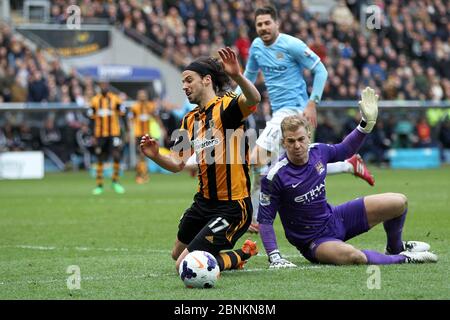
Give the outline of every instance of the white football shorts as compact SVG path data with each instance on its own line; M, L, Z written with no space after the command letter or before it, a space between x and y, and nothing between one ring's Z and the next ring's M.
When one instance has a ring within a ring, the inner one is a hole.
M304 114L299 108L286 108L286 107L278 110L273 113L271 120L268 121L264 130L260 134L256 142L258 146L272 153L280 154L282 134L281 136L281 123L284 118L288 116Z

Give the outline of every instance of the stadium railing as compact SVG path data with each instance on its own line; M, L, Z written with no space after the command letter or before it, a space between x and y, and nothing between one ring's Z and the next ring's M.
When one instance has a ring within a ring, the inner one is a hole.
M0 112L5 111L47 111L51 110L55 111L68 110L86 110L89 106L80 106L75 103L68 103L64 104L59 102L48 103L48 102L37 103L31 102L25 102L23 103L0 103ZM383 100L379 102L379 108L420 108L424 109L429 108L450 108L450 101L414 100ZM358 107L358 102L355 100L344 100L336 101L332 100L319 102L319 108L328 108L332 109L337 108L349 108ZM131 106L135 101L125 101L124 103L127 108Z
M27 102L25 103L0 103L0 124L5 117L1 113L8 112L48 112L81 111L87 111L88 105L81 106L75 103L35 103ZM393 110L391 111L400 110L411 109L415 111L426 110L430 108L437 108L450 109L450 101L425 101L413 100L409 101L387 100L379 101L379 107L383 109ZM358 102L353 100L344 100L340 101L322 101L319 106L320 109L334 110L335 109L350 109L358 107ZM136 164L135 141L133 134L132 122L130 122L129 129L129 143L128 147L129 151L129 163L131 168ZM124 104L128 109L136 101L125 101Z

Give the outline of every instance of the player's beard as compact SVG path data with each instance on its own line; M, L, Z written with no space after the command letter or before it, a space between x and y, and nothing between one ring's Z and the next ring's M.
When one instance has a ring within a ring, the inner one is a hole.
M265 45L270 45L274 43L278 34L278 32L274 30L270 30L269 32L265 32L260 34L259 36Z

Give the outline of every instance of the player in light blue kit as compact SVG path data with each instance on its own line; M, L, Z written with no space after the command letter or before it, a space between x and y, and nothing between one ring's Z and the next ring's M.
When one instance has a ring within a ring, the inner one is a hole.
M245 77L255 83L259 71L263 73L273 113L271 120L267 122L265 128L256 141L256 148L252 151L251 160L255 170L252 194L252 201L254 208L253 223L248 231L257 232L256 215L259 203L260 183L259 173L263 175L267 172L260 168L268 163L269 159L276 160L280 152L281 130L280 125L283 118L292 115L303 114L315 128L317 123L316 105L320 102L328 74L320 58L299 39L279 32L277 13L274 7L266 6L256 9L255 16L255 23L256 31L259 37L254 40L250 48L249 58L245 70ZM351 173L367 181L370 185L374 185L374 179L366 167L360 156L356 155L346 161L328 164L328 174L343 173ZM309 69L314 76L311 94L308 98L307 88L303 75L304 69Z
M281 124L283 143L286 153L270 170L267 176L263 178L258 218L260 229L260 235L269 258L271 268L296 267L293 263L283 258L278 250L273 222L278 212L287 240L299 250L305 258L312 262L338 265L361 264L387 264L437 262L436 254L428 251L431 245L417 241L402 241L402 232L407 213L407 198L401 193L386 193L361 197L337 206L332 206L327 202L325 183L327 172L326 163L340 161L357 152L375 125L378 113L377 97L373 89L367 88L362 91L362 99L359 103L363 121L340 143L333 145L319 143L310 145L311 134L307 120L299 115L286 117ZM383 223L387 238L386 254L368 250L360 250L344 242L367 231L379 223Z

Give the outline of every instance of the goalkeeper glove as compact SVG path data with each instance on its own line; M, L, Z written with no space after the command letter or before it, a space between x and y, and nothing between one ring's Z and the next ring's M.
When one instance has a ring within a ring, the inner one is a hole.
M279 251L280 250L274 250L269 253L269 261L270 263L269 268L271 269L290 268L297 267L296 265L287 260L283 258L282 257Z
M361 94L361 99L359 102L359 106L362 118L360 123L357 128L360 132L367 133L371 132L376 123L378 112L378 95L376 95L374 90L370 87L366 87Z

